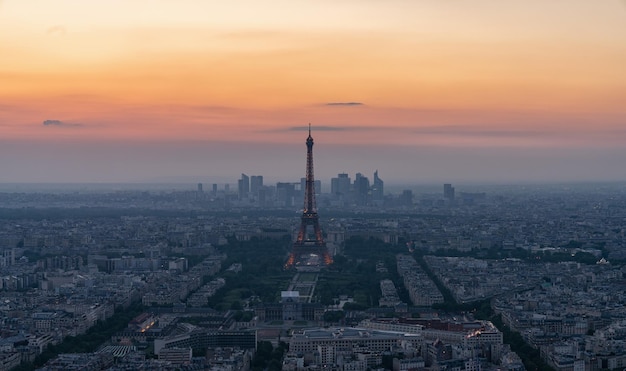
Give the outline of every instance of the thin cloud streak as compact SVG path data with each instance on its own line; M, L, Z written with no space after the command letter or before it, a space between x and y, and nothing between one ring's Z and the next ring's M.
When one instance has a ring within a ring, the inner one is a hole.
M49 35L57 35L55 34L61 35L65 35L67 31L65 27L61 25L55 25L50 27L46 30L46 34Z
M339 140L345 143L355 143L347 139L361 140L365 143L396 143L396 145L411 143L424 145L431 140L433 144L447 146L462 145L491 147L514 146L518 147L555 146L581 146L602 144L603 145L613 145L626 142L626 129L614 128L573 127L568 131L563 131L552 125L540 126L521 123L509 124L501 124L496 128L486 125L449 125L411 126L388 125L370 126L362 125L354 126L345 124L339 125L317 125L312 121L312 132L339 132L351 133L349 137L341 138L337 134L326 139L333 143ZM308 125L302 125L262 130L256 130L255 133L266 134L301 132L308 131Z
M333 106L337 107L346 106L363 106L364 104L365 103L357 102L330 102L325 104L327 106Z

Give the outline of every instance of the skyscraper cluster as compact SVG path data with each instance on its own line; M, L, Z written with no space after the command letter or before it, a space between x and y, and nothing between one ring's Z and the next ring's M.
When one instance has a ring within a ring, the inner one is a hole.
M379 177L377 169L374 173L373 183L370 183L369 179L361 173L357 173L353 183L347 173L341 173L336 177L331 179L331 194L335 197L349 203L353 203L359 205L374 205L382 202L384 198L384 181Z
M242 172L241 177L238 181L238 195L239 199L242 199L251 197L255 198L255 199L259 197L259 193L263 188L263 175L256 175L248 176Z

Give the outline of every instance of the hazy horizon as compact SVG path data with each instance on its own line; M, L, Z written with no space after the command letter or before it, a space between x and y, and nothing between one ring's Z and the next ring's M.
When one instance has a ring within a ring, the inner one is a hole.
M273 145L245 144L245 150L222 143L145 143L125 145L118 144L110 148L106 143L57 145L44 143L36 147L13 148L5 143L0 147L1 183L99 183L168 182L168 179L218 179L214 183L236 182L241 173L264 176L267 181L297 180L305 176L306 148L300 134L300 144ZM389 184L479 183L485 184L579 182L613 182L626 180L626 150L610 149L537 149L530 151L512 148L504 150L479 148L417 147L390 147L325 145L317 139L314 148L315 178L321 180L336 177L338 173L348 173L352 179L358 171L372 180L374 170L378 170L381 178ZM20 152L19 161L12 155Z

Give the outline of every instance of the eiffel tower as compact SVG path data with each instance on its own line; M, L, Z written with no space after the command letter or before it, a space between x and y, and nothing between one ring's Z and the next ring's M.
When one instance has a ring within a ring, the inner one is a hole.
M306 141L307 149L306 180L304 198L304 206L299 231L287 264L288 267L295 265L310 264L316 260L311 257L317 256L318 258L316 265L321 266L332 264L332 259L327 249L319 223L319 218L317 212L315 197L315 184L313 166L313 146L314 142L311 133L311 124L309 124L309 134Z

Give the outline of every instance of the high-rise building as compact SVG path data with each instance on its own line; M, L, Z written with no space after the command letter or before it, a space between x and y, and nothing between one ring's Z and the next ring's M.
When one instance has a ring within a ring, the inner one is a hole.
M313 161L313 146L314 142L311 133L311 128L309 123L309 134L306 141L307 149L307 154L306 173L304 195L304 204L299 231L287 264L287 266L297 265L301 263L304 265L328 265L332 263L332 259L327 249L319 223L319 218L317 213L315 193L315 185Z
M259 175L252 175L250 179L250 193L255 197L259 196L258 195L259 190L263 187L263 176Z
M212 185L212 192L214 196L217 195L218 185L214 183Z
M382 200L384 197L384 184L383 180L379 178L377 169L374 173L374 178L372 187L371 191L372 197L372 199L378 201L378 200Z
M339 179L337 178L331 178L331 195L337 195L339 194L338 189L338 183Z
M339 195L346 196L350 193L351 181L350 177L345 173L341 173L335 178L331 178L331 193L334 195Z
M197 186L197 191L198 193L202 193L203 191L203 185L202 183L198 183Z
M248 195L250 191L250 180L248 176L246 174L242 173L241 175L241 179L238 180L238 194L240 199L248 197Z
M444 184L443 189L443 194L444 198L451 201L454 200L455 196L455 188L450 184Z
M354 190L354 194L356 203L360 205L365 205L369 202L370 194L370 186L369 179L361 174L362 173L357 173L355 179L353 188Z

